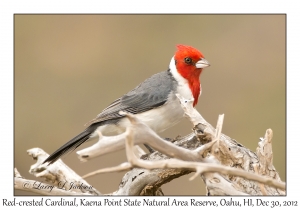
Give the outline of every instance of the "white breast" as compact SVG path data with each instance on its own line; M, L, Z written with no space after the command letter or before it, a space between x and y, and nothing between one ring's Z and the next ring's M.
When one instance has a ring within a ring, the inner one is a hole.
M173 93L169 95L169 97L168 101L163 105L162 106L137 115L137 117L145 123L156 132L161 132L175 125L176 124L183 118L184 114L183 110L178 99L174 93Z
M159 133L173 126L179 122L184 116L184 112L176 95L173 93L169 95L169 100L165 104L160 107L135 115L140 120L147 125L156 132ZM117 125L111 124L105 125L98 128L104 135L113 135L124 132L126 128L130 123L127 118L124 118L119 121Z

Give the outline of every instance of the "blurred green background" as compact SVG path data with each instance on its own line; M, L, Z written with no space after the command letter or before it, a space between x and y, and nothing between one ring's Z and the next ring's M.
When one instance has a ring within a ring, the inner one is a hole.
M212 65L201 74L202 94L196 108L208 122L215 126L219 114L225 113L223 132L255 152L260 137L264 136L266 129L270 128L274 131L273 144L274 165L279 172L282 180L286 179L286 71L286 15L280 15L15 15L15 46L14 55L15 79L14 83L15 91L15 140L14 145L15 165L23 177L30 179L37 179L28 173L30 166L35 163L26 153L27 149L39 147L50 153L83 130L85 123L92 119L114 100L133 88L151 75L167 69L171 58L176 50L176 44L184 44L193 46L199 49ZM64 157L63 161L80 175L102 168L114 166L126 161L124 150L99 157L86 163L81 163L74 152ZM205 195L205 188L200 178L193 181L187 181L191 174L175 180L163 186L163 192L167 195ZM86 180L104 194L116 191L124 173L111 173L99 175ZM162 133L162 137L174 137L190 133L192 126L187 120L183 120L180 124ZM15 195L30 194L20 191L15 191ZM82 145L81 149L96 142L95 141Z

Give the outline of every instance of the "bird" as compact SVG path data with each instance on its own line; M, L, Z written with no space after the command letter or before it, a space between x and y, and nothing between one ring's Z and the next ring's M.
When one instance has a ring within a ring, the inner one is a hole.
M197 103L202 91L200 80L200 75L205 67L210 66L209 62L205 59L203 54L198 50L191 46L179 44L175 53L170 62L168 69L159 73L155 74L148 78L133 89L124 95L114 101L92 120L86 124L87 127L80 133L63 145L48 157L43 163L52 164L62 156L67 153L72 151L91 138L97 136L99 131L104 135L113 133L118 134L124 132L129 124L129 120L125 116L120 113L121 110L135 115L140 121L144 123L156 132L159 133L177 124L184 116L184 112L176 95L180 94L184 99L193 100L194 107Z

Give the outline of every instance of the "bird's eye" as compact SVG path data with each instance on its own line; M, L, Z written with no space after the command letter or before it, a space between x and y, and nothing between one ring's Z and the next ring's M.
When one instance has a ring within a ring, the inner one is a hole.
M192 63L192 59L189 57L187 57L184 59L186 64L191 64Z

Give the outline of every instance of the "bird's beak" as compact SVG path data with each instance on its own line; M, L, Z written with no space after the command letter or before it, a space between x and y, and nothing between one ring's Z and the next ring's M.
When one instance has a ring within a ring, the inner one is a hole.
M205 59L203 58L200 60L195 64L196 68L202 68L200 69L210 66L209 62Z

